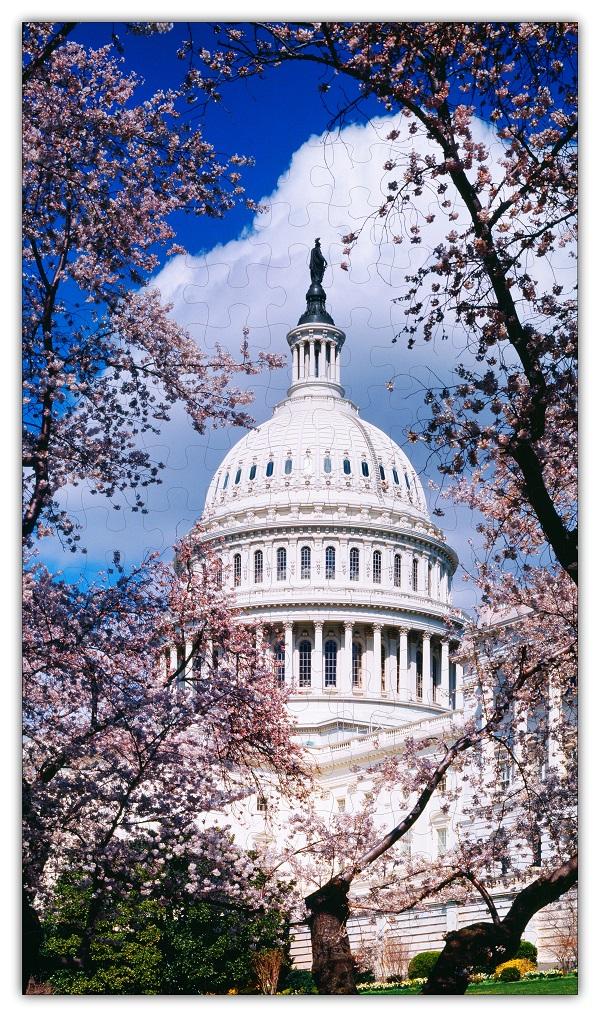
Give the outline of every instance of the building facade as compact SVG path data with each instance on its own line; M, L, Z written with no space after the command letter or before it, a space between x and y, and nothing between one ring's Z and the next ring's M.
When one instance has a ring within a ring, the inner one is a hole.
M276 405L271 419L247 433L224 458L210 485L201 522L205 537L217 544L227 580L243 620L257 625L260 635L271 648L278 680L286 686L296 739L307 748L320 784L318 807L324 815L355 810L371 788L367 768L395 751L408 736L442 736L462 725L464 713L462 666L455 657L465 616L452 605L452 581L458 558L429 516L421 482L405 453L381 430L361 418L357 407L344 394L340 355L347 337L327 312L323 287L313 279L304 313L287 337L291 355L291 383L285 399ZM353 949L380 941L382 936L401 938L409 953L442 947L445 932L486 915L481 900L468 904L431 905L398 919L355 920L348 926ZM275 842L286 822L286 808L259 795L232 808L233 821L246 844ZM433 859L452 847L456 832L452 821L435 796L407 839L408 850ZM406 803L392 797L376 804L376 816L386 828L399 821ZM297 928L293 954L298 965L310 966L310 943L307 928ZM509 906L511 893L501 886L496 903L500 913ZM532 940L541 939L533 926L527 933ZM550 951L539 960L552 963Z

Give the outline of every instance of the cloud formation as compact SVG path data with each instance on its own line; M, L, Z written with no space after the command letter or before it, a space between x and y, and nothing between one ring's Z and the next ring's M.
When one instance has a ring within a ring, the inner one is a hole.
M262 349L287 355L286 334L304 310L310 248L318 235L328 264L324 280L330 314L347 335L342 362L342 380L348 396L360 406L362 415L390 434L399 445L406 447L406 432L422 408L421 389L432 373L447 381L466 344L464 334L457 328L444 343L436 340L407 351L405 342L391 343L404 321L403 305L392 302L405 285L405 274L414 271L448 230L448 219L438 215L419 246L392 243L376 214L390 179L402 172L385 173L383 167L393 153L386 137L392 126L405 130L398 118L381 117L366 125L350 125L334 135L312 136L293 154L289 168L261 203L266 207L240 237L193 256L172 258L154 280L165 302L173 304L172 317L187 329L202 349L209 350L216 344L238 351L244 326L249 328L252 352ZM116 547L129 564L150 550L168 551L174 540L187 531L202 512L205 492L226 451L242 436L239 428L212 430L203 436L196 434L183 413L176 408L158 440L151 445L153 455L166 463L162 485L148 492L148 514L116 513L80 488L65 491L65 504L85 525L82 541L87 546L89 563L109 562ZM288 368L250 380L256 399L250 410L258 423L267 418L276 402L286 396L290 372ZM468 565L472 521L470 512L447 505L443 527L462 560ZM352 257L350 272L344 272L341 236L359 227L374 212ZM434 467L426 467L425 450L411 445L406 451L426 482ZM422 153L429 143L406 136L393 144L407 155L415 145ZM456 602L470 607L472 596L457 577ZM499 147L490 128L482 122L476 127L485 143ZM423 211L433 210L433 194L423 193ZM464 210L456 203L457 230L465 220ZM395 391L388 393L385 382L395 374Z

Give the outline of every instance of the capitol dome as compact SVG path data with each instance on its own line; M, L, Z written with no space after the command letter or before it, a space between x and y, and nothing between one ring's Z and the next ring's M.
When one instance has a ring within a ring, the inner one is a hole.
M287 337L292 359L292 380L286 398L275 407L272 418L247 433L226 455L209 487L199 529L219 548L225 583L232 588L241 616L256 625L272 651L278 679L289 688L289 706L296 719L299 738L306 744L324 748L349 737L364 737L375 728L388 730L454 710L457 695L456 670L450 658L453 616L457 636L462 618L451 606L451 583L458 559L429 517L422 485L407 456L384 432L361 418L357 407L343 393L339 357L346 338L327 311L320 276L312 272L306 309Z

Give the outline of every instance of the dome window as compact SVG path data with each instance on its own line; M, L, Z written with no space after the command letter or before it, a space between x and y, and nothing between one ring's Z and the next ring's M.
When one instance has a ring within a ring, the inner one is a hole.
M241 475L242 471L240 466L236 472L234 481L235 485L239 484L239 483L241 479Z
M373 558L372 562L373 568L373 582L381 585L382 571L382 556L381 551L377 550L373 554Z
M412 588L414 592L418 592L418 560L415 558L412 563Z
M252 481L254 480L256 476L256 472L257 468L256 464L254 464L250 467L249 476L249 480Z
M382 481L385 481L386 477L385 476L385 470L382 464L381 465L380 463L379 468L380 477Z
M351 581L359 581L360 563L360 559L359 550L356 548L351 548L349 556L349 577Z
M311 668L312 648L309 639L303 639L299 645L299 688L311 688Z
M310 580L311 576L311 548L305 545L301 550L301 580Z
M274 468L274 464L273 460L269 460L266 466L266 475L268 478L272 476Z
M351 473L351 464L349 459L345 458L343 461L343 471L345 475L350 475Z
M285 548L279 548L277 551L277 581L283 581L286 579L287 569L287 553Z
M323 466L324 471L326 474L330 474L332 470L332 459L327 455L324 459Z
M292 459L288 458L285 462L284 471L285 475L289 475L292 473L293 463Z
M335 579L336 563L336 552L334 546L327 546L325 554L325 579Z
M393 467L392 472L394 482L397 486L400 483L398 473L396 467Z
M229 473L228 471L225 475L223 483L223 489L224 491L227 487L229 480Z
M324 652L324 686L330 688L335 688L337 683L337 643L332 638L325 641Z
M233 577L234 587L239 587L241 584L241 554L235 553L233 560Z
M361 463L362 476L366 477L370 476L369 475L369 468L368 464L364 459Z
M258 584L263 582L263 554L262 550L257 550L254 554L254 582Z
M279 641L275 645L273 649L273 653L276 679L279 686L283 686L285 681L285 646L283 642Z
M352 642L352 684L354 688L358 688L362 687L362 658L363 652L361 643L356 642Z
M402 560L400 554L396 554L394 557L394 568L393 577L394 585L397 589L401 587L402 571Z

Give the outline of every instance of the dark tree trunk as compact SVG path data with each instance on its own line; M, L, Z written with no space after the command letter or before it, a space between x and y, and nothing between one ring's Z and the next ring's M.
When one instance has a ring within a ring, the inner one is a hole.
M27 893L23 889L22 900L22 991L25 995L31 977L36 975L39 965L39 955L42 938L42 929L37 915L29 900Z
M312 973L320 994L357 994L355 968L346 927L349 911L348 901L349 881L336 877L305 899L309 913L308 923L310 927L313 959Z
M423 994L465 994L470 973L491 968L514 956L526 926L534 914L549 904L557 900L577 882L578 864L576 855L550 874L541 877L518 892L512 905L504 919L495 923L477 923L449 933L446 938L446 944L423 989Z

